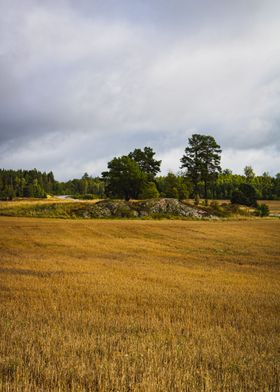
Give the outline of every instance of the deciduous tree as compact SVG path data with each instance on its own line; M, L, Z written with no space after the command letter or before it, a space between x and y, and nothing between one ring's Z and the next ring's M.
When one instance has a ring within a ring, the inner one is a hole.
M131 198L137 198L144 184L147 180L147 175L142 171L137 163L132 159L128 156L114 157L108 164L108 171L102 173L102 176L105 181L105 191L108 196L125 198L123 199L128 200Z
M153 180L156 175L160 170L161 160L156 160L154 157L155 153L152 148L148 147L144 147L143 151L142 149L136 149L128 155L131 159L135 161L143 172L147 174L150 180Z

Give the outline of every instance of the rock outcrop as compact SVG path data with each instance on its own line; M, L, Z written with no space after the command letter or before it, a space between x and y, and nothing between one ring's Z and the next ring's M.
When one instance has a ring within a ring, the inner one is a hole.
M61 203L62 202L29 203L18 208L8 208L0 210L0 215L7 216L23 216L38 217L61 218L80 218L84 219L105 218L145 218L149 219L170 218L188 218L201 219L205 218L216 219L220 219L203 209L188 205L176 199L166 198L160 199L151 199L143 201L139 201L107 200L99 201L95 203L80 201Z
M178 217L202 219L202 218L209 217L209 214L203 210L186 204L176 199L166 198L160 199L151 199L144 201L131 201L131 202L116 200L105 200L92 204L84 205L82 210L81 207L75 211L75 215L81 216L85 218L112 218L116 217L121 218L121 217L126 218L149 217L153 218L162 217Z

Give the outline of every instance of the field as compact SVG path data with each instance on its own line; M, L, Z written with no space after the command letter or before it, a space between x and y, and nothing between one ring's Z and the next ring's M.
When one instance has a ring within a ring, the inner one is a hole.
M259 205L260 204L264 203L268 205L270 210L270 213L275 214L280 214L280 200L258 200ZM228 203L229 203L229 200L216 200L219 204ZM194 201L191 199L190 199L187 201L191 204L193 204ZM203 200L200 201L203 202ZM209 203L211 202L210 200Z
M184 221L70 220L0 217L0 335L0 391L214 391L279 391L280 351L280 223L278 219L263 219L220 221Z
M276 214L280 214L280 201L278 200L270 200L266 201L260 201L264 203L265 203L269 206L271 213Z

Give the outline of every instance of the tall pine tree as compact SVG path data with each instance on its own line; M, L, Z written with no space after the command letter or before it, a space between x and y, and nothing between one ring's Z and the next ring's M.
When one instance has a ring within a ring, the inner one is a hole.
M221 149L212 136L196 134L193 134L188 140L189 145L185 149L185 153L181 159L181 168L186 170L186 176L190 179L193 184L194 190L194 196L198 196L198 185L201 180L204 184L204 196L207 201L208 197L208 189L210 184L214 182L221 171L220 161L221 159Z

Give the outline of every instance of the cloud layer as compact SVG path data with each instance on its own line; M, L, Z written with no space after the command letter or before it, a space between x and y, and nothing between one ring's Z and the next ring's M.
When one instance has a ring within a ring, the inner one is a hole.
M124 1L38 1L34 0L16 1L0 0L0 166L8 168L37 168L43 170L52 170L59 179L79 176L85 171L96 175L106 168L106 162L114 156L126 153L136 147L152 146L163 160L163 170L177 170L188 137L194 132L212 134L223 147L223 165L240 172L246 164L252 164L258 172L269 170L272 175L279 171L280 130L280 39L280 3L276 1L188 1L184 0Z

